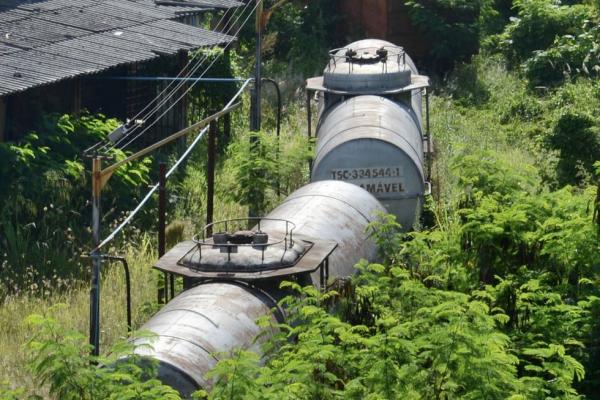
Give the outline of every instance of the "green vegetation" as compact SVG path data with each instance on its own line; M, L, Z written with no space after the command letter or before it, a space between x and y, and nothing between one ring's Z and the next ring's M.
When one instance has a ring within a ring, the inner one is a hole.
M52 115L47 118L43 133L31 132L18 143L0 143L0 252L3 256L0 266L0 299L7 295L27 291L43 293L53 290L66 280L79 279L84 276L80 257L89 245L87 226L91 210L89 202L90 181L82 155L83 151L112 131L118 124L117 120L83 114L79 118ZM135 165L128 166L118 171L106 191L108 201L103 203L107 210L135 205L140 186L149 183L149 158ZM111 154L117 159L125 157L124 153L116 150ZM117 218L109 212L105 218L105 224Z
M540 399L597 398L599 383L598 368L600 289L600 230L593 218L599 178L595 175L569 175L574 186L563 186L557 181L568 175L557 168L562 157L540 163L542 157L555 151L546 142L558 128L562 115L578 105L565 95L592 82L579 81L542 96L529 92L526 83L505 68L503 59L479 56L474 62L455 71L445 92L433 99L433 125L438 153L434 174L441 192L432 206L436 224L419 232L390 234L398 226L387 216L373 226L377 241L385 255L385 264L361 264L352 284L326 294L294 286L299 295L285 299L290 314L287 324L280 326L282 334L268 343L269 357L265 365L259 365L255 355L238 350L211 373L219 383L207 397L214 399L292 398L320 399L325 398L487 398ZM585 98L597 102L578 109L582 114L599 103L593 96ZM564 100L562 111L556 105Z
M4 382L8 388L19 388L25 393L18 399L34 394L47 398L49 387L44 387L26 366L32 358L39 356L35 350L26 351L27 344L34 340L35 335L42 334L41 326L28 326L25 321L29 315L36 314L54 318L57 325L56 334L65 335L69 332L84 335L88 332L89 316L89 285L75 281L66 282L59 280L54 287L40 294L38 291L24 292L5 298L0 309L0 381L0 388ZM130 261L132 287L134 327L140 327L156 310L157 278L148 267L156 258L155 247L147 237L124 249L122 254ZM125 289L124 274L119 264L106 264L103 271L102 300L102 326L101 345L104 350L126 337L127 333L125 303ZM81 346L77 354L83 354L87 348L85 341L76 343ZM56 312L49 311L57 303L65 306ZM50 340L46 335L38 340ZM0 399L5 393L0 389Z
M428 59L435 71L444 71L455 63L467 60L479 50L479 37L481 33L482 23L485 12L486 2L479 0L436 0L432 1L416 0L406 0L412 22L422 33L431 45L431 52Z
M403 233L388 215L371 226L383 256L382 264L359 263L359 275L326 293L285 283L295 294L282 301L290 316L265 347L266 358L235 348L209 375L218 383L210 393L197 392L197 398L222 399L483 399L598 399L600 391L600 157L599 4L593 2L537 0L455 2L409 2L412 19L436 44L430 63L445 69L432 100L432 130L437 154L433 172L436 194L427 204L430 221L419 232ZM0 389L1 399L20 399L32 395L59 398L179 398L152 379L152 365L113 362L121 355L131 354L132 347L118 344L126 333L122 273L117 265L105 267L102 348L114 350L95 361L87 355L88 288L78 278L85 275L77 257L87 248L87 233L80 229L90 214L86 207L88 184L79 152L114 127L117 121L88 115L78 119L66 116L50 120L47 132L31 135L19 144L0 144L1 247L5 253L0 276L4 280L0 313ZM283 82L285 106L281 141L274 140L274 100L266 89L264 131L247 134L248 98L234 121L231 136L219 136L215 220L246 215L248 204L257 202L265 212L308 179L306 162L310 146L304 138L303 94L296 91L299 78L321 69L327 49L333 46L333 2L319 1L305 5L287 4L272 16L265 42L266 70ZM200 148L169 185L169 242L196 232L203 224L206 203L205 150ZM156 257L154 240L133 230L116 246L133 262L135 329L157 309L156 292L160 279L148 269ZM128 209L125 193L151 180L148 161L125 168L106 196L111 211ZM251 32L230 55L231 65L216 65L212 76L246 75L252 68ZM227 96L212 96L217 87L204 87L194 92L192 118L198 118L221 106ZM107 215L108 220L118 219L120 210ZM66 308L49 310L56 303L66 303ZM96 369L91 361L110 367ZM138 227L151 226L143 219Z

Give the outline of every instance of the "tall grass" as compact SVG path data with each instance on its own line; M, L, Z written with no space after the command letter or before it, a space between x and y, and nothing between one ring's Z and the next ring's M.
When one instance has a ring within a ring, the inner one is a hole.
M522 121L506 121L512 103L519 99L526 97L525 84L506 70L505 63L496 58L477 56L472 63L458 68L448 80L439 84L437 95L433 96L431 104L431 129L434 142L435 156L436 160L432 172L434 180L439 191L440 205L447 206L458 193L459 187L456 183L457 176L452 171L451 160L458 157L483 151L494 151L517 169L531 168L534 158L531 153L531 144L527 132L535 124Z
M45 315L50 307L58 303L66 304L65 312L57 316L60 323L67 327L87 333L89 324L89 286L83 282L78 284L71 282L68 288L47 296L40 296L38 291L6 298L0 309L0 381L6 381L15 387L21 387L30 390L39 389L26 370L27 356L24 348L31 335L22 321L29 315L35 313ZM130 264L132 284L133 325L136 329L145 321L154 310L157 297L157 273L150 268L156 259L156 252L148 237L142 237L139 247L129 246L124 253ZM101 297L101 349L106 352L119 338L127 337L124 272L120 264L105 263L102 276Z
M50 307L58 303L66 304L65 312L58 316L59 323L67 328L87 333L89 328L89 285L87 281L65 280L50 283L47 291L36 287L6 297L0 305L0 383L7 382L13 387L25 388L29 392L41 393L38 386L26 368L28 357L24 346L32 336L22 321L31 314L47 314ZM206 209L206 191L205 151L200 147L189 161L179 179L168 182L169 206L167 236L169 246L198 233L205 223ZM122 252L130 264L132 286L133 328L137 330L157 309L157 287L162 285L162 275L151 268L157 258L155 234L140 234L136 227L130 227L118 242L127 244ZM101 348L104 353L119 339L127 336L124 272L120 263L104 263L101 292ZM237 190L237 183L232 166L223 155L219 156L216 180L214 220L242 217L248 215L248 207L233 201L232 191ZM282 124L281 157L294 159L294 153L303 142L296 139L305 133L304 112L301 97L297 103L287 107ZM291 179L286 182L291 190L308 180L308 169L305 163L297 166ZM233 141L247 140L245 121L238 121L234 129ZM274 125L273 110L266 106L267 120L264 126L269 130ZM276 205L280 200L272 196L269 205ZM27 241L15 241L16 245L27 247ZM31 266L33 274L36 266Z

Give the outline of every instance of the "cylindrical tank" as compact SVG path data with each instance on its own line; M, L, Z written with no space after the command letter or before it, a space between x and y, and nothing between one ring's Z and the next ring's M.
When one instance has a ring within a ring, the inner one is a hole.
M185 398L199 388L211 389L212 383L204 376L217 362L217 353L229 351L236 348L245 348L260 353L260 343L254 340L261 330L255 320L267 315L276 322L276 317L272 311L276 306L275 298L280 295L273 290L269 293L242 283L232 281L201 284L182 293L170 302L140 329L155 332L155 340L137 339L134 344L147 346L138 347L136 353L159 361L159 379L178 390ZM321 181L304 186L292 194L265 218L289 220L295 224L294 235L301 238L337 242L338 247L329 258L329 276L335 277L352 275L355 264L362 259L373 260L376 254L376 247L369 239L367 225L376 218L377 212L385 212L384 207L371 194L357 186L339 181ZM272 234L283 226L266 219L261 222L261 229ZM313 277L313 283L318 284L318 278Z
M422 124L422 99L421 88L398 95L388 96L385 92L410 84L411 75L418 75L419 71L410 56L398 46L390 42L378 39L364 39L352 43L337 51L336 56L338 60L345 55L348 50L354 51L358 54L376 54L379 49L388 49L388 55L385 63L368 64L364 65L356 64L351 68L347 67L350 62L330 62L324 72L324 86L329 89L336 89L343 90L355 95L359 95L365 93L382 95L407 104L413 111L421 126ZM325 99L323 112L330 105L335 103L341 99L346 99L350 96L344 96L325 94L332 99ZM400 50L402 54L401 65L396 64L396 55Z
M353 97L332 107L322 118L317 134L318 139L312 174L312 181L318 181L335 179L353 183L365 189L375 196L397 219L405 229L411 229L419 213L425 188L423 168L423 143L419 124L409 106L379 96L366 95Z
M350 276L354 271L354 266L360 259L374 260L376 256L376 248L373 242L369 240L369 235L366 231L367 225L376 219L378 212L386 213L385 209L375 197L359 187L342 181L325 180L306 185L293 193L267 216L268 218L289 220L296 225L294 235L299 234L321 240L337 242L338 247L329 258L329 269L331 277L343 277ZM265 231L270 231L269 222L265 221L262 226Z
M191 394L200 388L210 388L213 384L205 378L205 374L213 368L218 361L219 353L230 351L235 348L240 347L260 352L261 341L253 341L262 330L256 323L258 318L269 315L277 322L271 310L277 303L263 291L238 282L216 282L203 284L183 292L166 305L140 329L153 332L156 336L150 339L137 339L133 342L137 347L136 354L158 360L158 376L161 381L179 391L184 398L189 398Z
M408 92L403 100L405 103L410 104L413 111L417 117L421 126L422 126L422 94L420 89L410 92ZM385 48L396 46L393 43L378 39L365 39L354 42L346 47L354 49L361 49L365 48L374 51L378 48L384 47ZM419 72L414 62L406 52L404 55L404 61L407 67L409 68L413 75L418 75ZM410 95L410 100L406 97Z

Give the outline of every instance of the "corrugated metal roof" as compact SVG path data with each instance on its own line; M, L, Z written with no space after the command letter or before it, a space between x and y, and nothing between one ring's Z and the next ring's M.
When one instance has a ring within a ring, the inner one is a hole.
M202 7L219 8L223 9L234 8L238 7L242 5L241 1L231 0L143 0L146 1L154 1L160 4L179 4L190 3L190 6L178 6L170 5L164 7L172 7L191 8L200 6Z
M190 7L180 7L158 6L151 0L0 0L0 96L59 81L80 75L94 73L124 64L146 61L166 54L224 43L233 39L229 36L180 23L172 20L183 12L189 13ZM242 4L232 0L201 0L196 2L211 6L233 7ZM198 6L192 8L197 12Z
M158 10L169 12L186 13L202 11L208 8L215 9L213 8L224 9L235 8L244 4L240 1L234 0L123 0L126 1L132 1L152 7ZM18 8L30 10L53 10L74 5L79 6L90 6L104 0L54 0L50 1L46 0L2 0L0 3L0 11ZM170 3L172 5L165 5Z

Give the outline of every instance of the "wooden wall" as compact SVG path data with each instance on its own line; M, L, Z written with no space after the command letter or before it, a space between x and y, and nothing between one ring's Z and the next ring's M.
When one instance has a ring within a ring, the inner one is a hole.
M0 142L4 142L5 131L6 127L6 103L4 99L0 97Z

